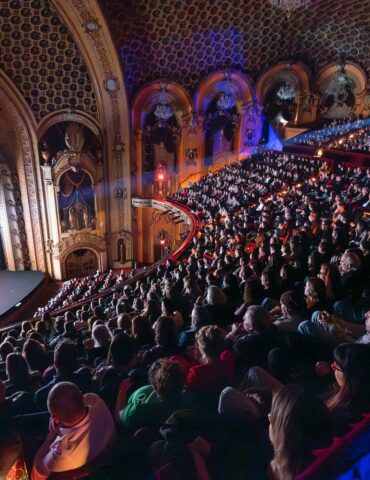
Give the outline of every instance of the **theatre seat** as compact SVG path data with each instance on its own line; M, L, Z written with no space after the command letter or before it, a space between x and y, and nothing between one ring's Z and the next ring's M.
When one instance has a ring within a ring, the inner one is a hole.
M369 479L370 471L370 413L367 413L360 422L354 424L349 432L342 437L335 438L332 444L326 448L316 452L317 459L302 472L295 477L295 480L365 480Z
M109 472L110 466L113 470L119 463L123 463L124 459L124 452L122 448L122 443L118 439L103 453L86 465L77 469L62 472L54 473L48 477L51 480L78 480L90 478L92 474L95 474L103 469ZM108 472L106 478L110 478Z

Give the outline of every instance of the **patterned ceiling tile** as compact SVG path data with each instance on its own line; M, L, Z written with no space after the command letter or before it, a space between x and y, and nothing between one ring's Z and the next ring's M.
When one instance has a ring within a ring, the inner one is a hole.
M52 111L64 108L75 108L97 116L98 112L93 86L84 61L68 29L49 0L0 0L0 67L14 82L23 95L30 106L35 116L39 120Z
M346 60L352 60L366 68L370 66L370 0L312 0L309 5L294 12L289 19L266 0L100 0L101 7L107 18L121 55L128 94L131 98L139 88L149 82L164 78L178 82L192 93L197 89L202 79L216 70L233 68L246 73L255 81L261 73L274 64L287 59L304 61L315 71L326 64L339 60L341 54L345 55Z

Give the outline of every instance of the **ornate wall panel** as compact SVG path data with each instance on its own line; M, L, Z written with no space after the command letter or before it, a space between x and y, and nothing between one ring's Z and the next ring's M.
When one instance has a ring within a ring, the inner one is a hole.
M46 271L43 235L41 220L41 209L38 182L37 184L38 173L36 167L34 143L35 137L32 132L34 120L23 99L18 99L13 84L11 86L9 79L3 78L0 74L0 107L14 133L19 152L13 162L15 164L10 166L16 171L19 181L19 187L23 209L25 228L27 238L31 268L34 270Z
M43 118L50 112L64 108L72 108L85 111L96 117L98 116L98 109L93 85L84 60L69 30L50 0L0 0L0 67L14 82L30 106L37 120Z

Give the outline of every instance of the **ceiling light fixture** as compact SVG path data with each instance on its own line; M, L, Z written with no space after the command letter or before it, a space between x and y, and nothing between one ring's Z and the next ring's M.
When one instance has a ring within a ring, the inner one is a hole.
M286 15L288 19L289 19L293 11L294 11L308 4L310 0L269 0L270 3L277 8L283 11Z

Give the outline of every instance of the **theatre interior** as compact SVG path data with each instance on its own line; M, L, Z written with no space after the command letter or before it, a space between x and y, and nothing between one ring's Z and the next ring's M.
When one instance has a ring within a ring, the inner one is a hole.
M0 0L0 480L370 480L370 0Z

